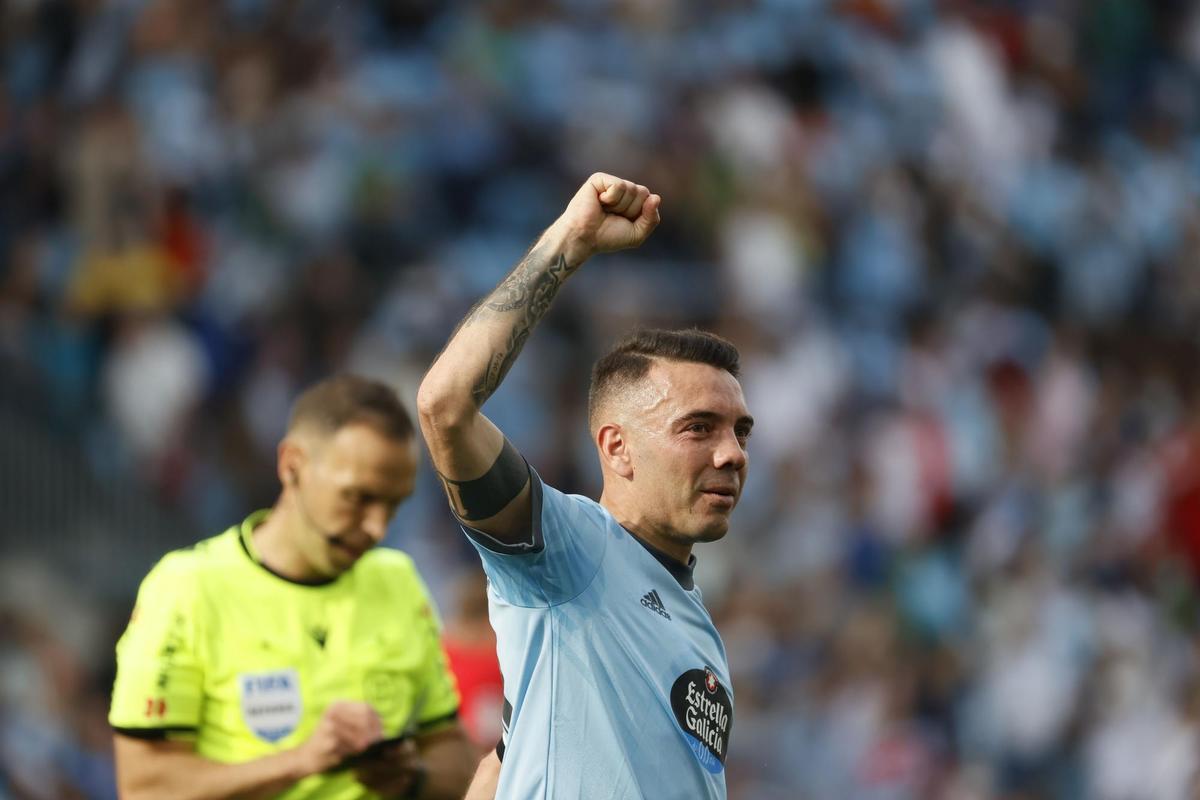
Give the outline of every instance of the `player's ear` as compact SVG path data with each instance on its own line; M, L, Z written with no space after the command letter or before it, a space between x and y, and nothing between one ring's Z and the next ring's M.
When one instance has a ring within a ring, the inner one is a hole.
M620 425L613 423L608 423L601 426L596 433L596 441L602 463L609 469L622 478L630 479L633 475L633 467L629 444Z

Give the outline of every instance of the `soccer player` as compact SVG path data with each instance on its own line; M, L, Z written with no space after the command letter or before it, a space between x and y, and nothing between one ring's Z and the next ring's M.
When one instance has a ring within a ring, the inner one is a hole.
M352 376L335 376L316 385L297 398L276 462L282 490L273 509L256 512L220 535L165 556L144 579L130 623L117 647L118 668L110 711L121 797L186 799L261 798L352 800L371 798L461 798L475 759L456 717L460 700L439 641L439 621L422 581L407 555L378 545L396 508L412 493L418 458L413 423L394 393L383 384Z
M697 331L645 331L629 337L595 365L589 399L589 425L604 477L600 502L562 493L546 484L479 409L500 383L565 280L593 254L640 245L658 224L660 199L642 186L605 174L594 174L502 283L467 315L427 374L418 393L419 422L454 511L481 557L488 577L490 618L497 634L506 701L498 790L499 798L725 798L724 770L734 711L725 649L693 581L693 544L723 537L748 471L746 445L752 424L737 377L738 351L719 337ZM484 760L480 780L485 782L491 765Z

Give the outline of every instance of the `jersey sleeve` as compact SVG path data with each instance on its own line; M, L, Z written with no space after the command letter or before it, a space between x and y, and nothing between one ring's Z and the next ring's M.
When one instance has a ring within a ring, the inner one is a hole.
M197 584L186 553L172 553L159 562L143 580L130 621L116 648L117 670L109 716L110 723L119 734L144 738L184 737L194 732L200 723L203 674L198 656Z
M568 601L583 591L595 576L603 559L607 542L605 514L599 505L582 497L567 495L545 484L531 468L532 531L529 541L514 545L499 542L483 532L463 526L465 532L479 554L493 591L506 602L523 607L545 607Z
M417 734L431 732L454 720L457 716L460 704L460 695L442 643L442 624L435 605L423 581L414 568L413 573L413 582L417 595L420 634L426 638L425 660L417 672L419 704L415 719Z

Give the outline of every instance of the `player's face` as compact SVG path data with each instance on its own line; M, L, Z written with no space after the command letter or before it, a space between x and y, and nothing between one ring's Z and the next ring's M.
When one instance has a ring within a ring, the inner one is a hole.
M302 556L316 574L328 577L336 576L350 567L367 551L383 540L389 523L398 507L413 491L417 466L417 453L415 437L397 441L364 424L351 424L312 447L294 487L301 517L296 544Z
M633 424L629 433L633 468L633 484L643 520L662 534L683 543L717 540L727 533L730 515L740 498L748 470L747 442L752 424L739 382L728 372L708 365L688 362L655 361L640 391L634 392Z

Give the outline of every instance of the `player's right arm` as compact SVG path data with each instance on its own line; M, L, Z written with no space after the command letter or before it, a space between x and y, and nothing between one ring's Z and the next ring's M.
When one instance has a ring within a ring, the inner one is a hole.
M350 756L361 752L382 735L379 717L366 703L338 702L328 706L313 734L302 745L273 755L238 764L216 762L198 755L190 742L145 739L118 733L113 736L119 797L123 800L264 800L284 791L300 780L337 766Z
M504 280L466 315L422 381L417 400L420 424L433 461L457 517L501 543L518 544L529 535L531 512L531 485L527 466L495 425L481 413L482 404L494 393L567 278L594 254L639 246L658 224L660 199L645 187L602 173L593 174L579 189L561 216L546 230Z

